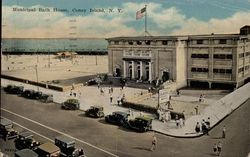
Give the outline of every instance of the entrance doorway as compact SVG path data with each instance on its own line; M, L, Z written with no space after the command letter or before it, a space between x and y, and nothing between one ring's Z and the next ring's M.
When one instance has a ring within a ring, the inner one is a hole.
M144 79L149 80L149 67L146 67L146 78Z
M165 82L169 80L169 72L165 71L163 71L162 77L162 81Z
M120 77L121 76L121 72L120 68L116 68L115 72L116 70L116 77Z

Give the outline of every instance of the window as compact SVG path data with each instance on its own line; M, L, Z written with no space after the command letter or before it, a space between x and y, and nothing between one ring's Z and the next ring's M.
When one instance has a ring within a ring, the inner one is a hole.
M213 69L214 74L215 73L228 74L232 74L232 69Z
M244 53L240 53L242 54L239 54L239 58L243 58L244 57Z
M232 74L232 69L226 69L226 73L231 74Z
M209 55L207 54L191 54L191 58L209 58Z
M127 42L130 44L128 45L133 45L133 42L131 41Z
M203 44L203 40L197 40L197 44Z
M239 68L238 71L239 73L244 71L244 70L243 66L242 68Z
M226 44L227 42L227 40L225 39L220 39L219 42L219 44Z
M192 67L191 70L191 72L208 72L209 71L208 68L198 68Z
M119 45L119 41L114 41L115 46L116 45Z
M246 67L245 65L245 70L248 70L249 69L249 65L247 65Z
M151 41L146 41L145 43L146 45L150 45L151 43Z
M246 56L249 56L250 54L250 52L246 52Z
M137 45L142 45L142 42L141 41L137 41Z
M163 40L165 41L162 41L162 45L168 45L168 41L167 40Z
M226 55L227 60L228 59L232 59L232 55Z

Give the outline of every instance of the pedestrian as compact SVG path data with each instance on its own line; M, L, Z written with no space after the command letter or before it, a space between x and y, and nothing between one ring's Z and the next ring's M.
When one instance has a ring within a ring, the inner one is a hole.
M111 93L113 93L113 87L111 87Z
M76 97L76 93L75 92L73 93L74 97Z
M156 150L157 144L157 139L155 135L154 133L152 141L151 150L150 148L151 151Z
M213 147L213 151L216 156L217 154L217 150L218 148L216 142Z
M182 128L183 124L183 119L181 117L179 120L180 125L179 123L180 128Z
M206 122L205 121L207 128L207 135L209 135L210 125L210 118L209 116Z
M100 87L100 83L98 83L98 90Z
M198 115L198 106L196 106L195 109L196 115Z
M175 118L177 129L179 126L179 119L177 114Z
M111 92L111 88L110 86L108 92L109 90L109 95Z
M113 98L111 94L110 97L110 103L112 103Z
M220 156L221 154L222 148L222 144L220 140L217 145L217 150L218 148L217 155Z
M177 90L177 96L181 95L180 94L179 90Z
M227 127L223 126L222 133L222 138L226 138L226 128Z
M195 128L196 133L199 133L200 131L200 125L198 121Z
M104 95L104 91L101 87L100 91L101 95Z
M118 107L120 104L120 100L122 100L118 97L117 96L117 101Z
M199 101L200 103L202 100L202 94L200 94Z

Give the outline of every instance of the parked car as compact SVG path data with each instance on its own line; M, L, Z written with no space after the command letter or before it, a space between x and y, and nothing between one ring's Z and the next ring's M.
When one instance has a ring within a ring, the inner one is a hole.
M90 117L99 118L104 117L103 107L101 106L91 106L90 109L86 110L85 113L86 115Z
M2 118L1 117L0 128L0 134L1 138L5 140L5 141L8 140L16 138L18 134L18 132L13 129L13 122L9 120Z
M40 99L42 102L47 103L53 102L53 95L51 94L42 94L41 98Z
M86 84L86 85L91 86L89 85L94 85L98 84L96 80L95 79L91 79L87 81Z
M55 145L56 144L50 143L49 142L47 143L41 144L35 151L38 155L40 157L60 157L60 148Z
M142 116L138 117L134 118L136 119L130 120L129 121L129 126L130 128L140 132L145 132L151 129L152 127L152 120L153 118L145 116Z
M22 86L8 85L6 85L8 86L4 88L4 91L11 94L20 94L24 91L24 87Z
M64 135L60 136L55 138L55 145L60 148L61 151L60 154L61 157L84 157L84 153L83 149L79 149L75 148L75 141L72 139Z
M41 143L37 141L34 140L33 135L31 132L24 132L20 133L14 141L16 149L20 150L25 149L29 149L33 150L37 148Z
M28 149L23 149L15 152L15 157L38 157L38 154L32 150Z
M110 115L105 116L105 121L109 123L111 123L116 125L125 126L125 128L128 124L128 118L129 114L125 112L115 111L117 112L114 112Z
M24 92L20 95L23 97L28 98L35 99L34 95L35 91L34 90L26 89L28 90L24 90Z
M79 100L75 99L70 99L66 100L66 101L62 103L61 107L62 109L71 110L79 110L80 106L80 104Z
M33 94L32 98L35 99L39 100L40 99L42 98L43 93L40 91L35 91Z

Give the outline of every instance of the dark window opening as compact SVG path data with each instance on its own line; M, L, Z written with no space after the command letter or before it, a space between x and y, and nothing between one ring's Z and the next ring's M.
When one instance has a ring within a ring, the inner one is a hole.
M213 69L214 74L215 73L217 73L226 74L224 73L228 74L232 74L232 69Z
M242 54L239 54L239 58L243 58L244 57L244 53L240 53Z
M227 55L226 58L228 59L232 59L232 55Z
M227 42L227 40L225 39L220 39L219 42L219 44L226 44Z
M127 42L130 44L128 45L133 45L133 42L131 41Z
M203 44L203 40L197 40L197 44Z
M209 55L207 54L193 54L192 53L191 58L209 58Z
M141 41L137 41L137 45L142 45L142 42Z
M191 68L191 72L208 72L209 71L208 68Z
M114 43L115 45L119 45L119 41L115 41Z
M162 45L167 45L168 43L168 41L164 40L163 42L162 40Z
M146 45L150 45L151 43L151 41L146 41L145 43Z

